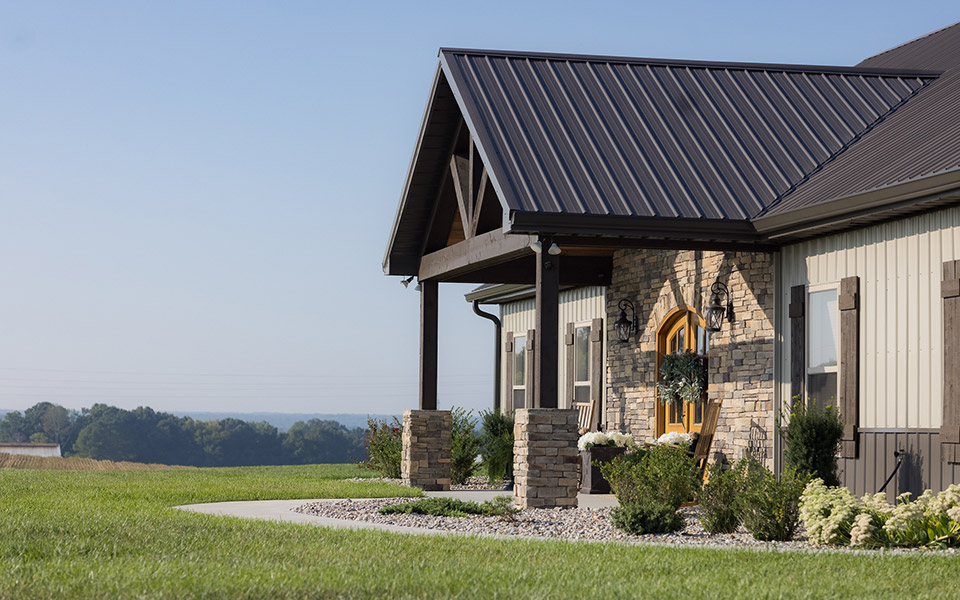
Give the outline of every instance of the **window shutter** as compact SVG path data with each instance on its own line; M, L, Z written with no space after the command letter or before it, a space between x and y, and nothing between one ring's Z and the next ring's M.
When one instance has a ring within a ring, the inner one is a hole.
M602 397L604 389L603 338L603 319L598 318L591 320L590 357L591 362L590 375L590 390L592 408L589 426L592 432L598 429Z
M536 365L535 355L536 341L536 330L531 329L527 331L525 351L525 406L528 408L539 408L536 390L537 373L535 373Z
M857 458L859 412L859 277L854 276L841 279L838 301L840 313L840 341L838 370L840 375L839 406L840 416L844 426L841 441L841 458Z
M948 261L943 264L943 278L941 288L944 327L943 366L944 379L942 403L942 418L940 432L941 458L943 462L960 463L960 261Z
M805 298L806 290L805 285L791 286L791 298L789 309L791 340L790 354L791 358L791 397L789 401L793 402L795 398L805 399L804 388L806 364L805 341L806 337L805 314Z
M514 411L513 398L513 380L515 372L514 337L513 332L507 332L504 344L505 356L505 367L503 370L503 386L505 390L503 397L507 400L503 404L505 411L510 412Z
M572 321L566 324L564 340L565 348L565 392L568 407L573 407L575 395L574 385L575 379L575 325Z

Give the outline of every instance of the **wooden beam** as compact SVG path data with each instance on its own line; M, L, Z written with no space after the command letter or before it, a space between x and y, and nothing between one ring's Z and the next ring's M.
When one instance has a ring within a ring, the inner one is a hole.
M473 203L472 205L471 162L469 157L456 154L452 154L450 160L450 170L458 204L465 237L469 239L472 235L471 230Z
M558 346L559 300L559 288L560 256L551 256L546 251L552 242L547 237L540 241L544 250L538 255L536 274L536 399L534 406L538 408L559 408L558 372L559 351Z
M441 281L464 283L494 283L535 285L536 275L536 255L532 254L517 258L512 261L478 269L452 277L442 277ZM612 269L612 257L592 257L570 256L562 254L564 268L560 272L560 286L609 285L611 281Z
M437 410L438 355L438 283L434 281L421 281L420 348L420 375L419 406L420 410Z
M506 235L499 230L489 232L473 237L456 244L425 255L421 259L418 277L422 281L434 279L441 280L483 267L505 262L532 252L528 245L536 238L528 235Z
M473 210L472 219L470 227L471 232L471 236L476 235L487 186L488 174L485 168L483 168L480 178L479 186L477 192L477 198Z

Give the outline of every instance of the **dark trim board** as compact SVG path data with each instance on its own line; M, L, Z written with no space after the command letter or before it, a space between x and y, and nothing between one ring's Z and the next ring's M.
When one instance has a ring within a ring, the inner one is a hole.
M928 488L938 492L955 483L960 483L960 464L942 462L940 454L939 430L923 429L859 429L859 459L839 459L840 481L857 496L876 493L896 466L895 450L901 449L907 452L899 471L886 490L887 500L893 502L897 494L909 491L916 497Z

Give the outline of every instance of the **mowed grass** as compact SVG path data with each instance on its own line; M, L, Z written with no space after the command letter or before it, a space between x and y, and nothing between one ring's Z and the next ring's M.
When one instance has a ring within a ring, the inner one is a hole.
M310 598L343 597L400 598L782 598L953 598L960 589L960 558L953 556L870 556L641 547L607 544L399 535L379 532L330 530L318 527L242 520L181 512L168 507L180 504L230 500L411 495L411 490L381 483L350 483L336 480L361 474L349 465L152 471L0 471L0 598L82 597L87 598Z

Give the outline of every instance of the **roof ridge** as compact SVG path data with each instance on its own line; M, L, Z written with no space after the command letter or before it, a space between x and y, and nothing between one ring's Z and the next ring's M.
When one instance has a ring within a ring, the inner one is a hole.
M858 65L892 52L940 33L955 26L960 25L960 20L951 24L927 33L887 49L863 59Z
M943 72L938 70L906 69L848 66L724 61L709 61L689 59L676 59L585 54L462 48L440 47L439 54L447 53L480 56L495 56L507 58L529 58L549 60L585 62L601 62L712 69L817 73L828 73L870 76L909 77L935 77Z
M771 203L756 214L752 216L750 220L764 216L782 203L797 189L809 180L812 176L820 171L828 164L835 160L847 150L860 140L922 91L931 85L935 80L925 81L915 90L895 105L843 145L835 152L816 165L800 179L792 184Z

